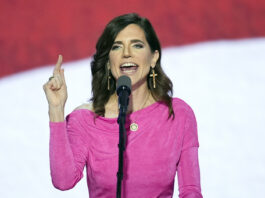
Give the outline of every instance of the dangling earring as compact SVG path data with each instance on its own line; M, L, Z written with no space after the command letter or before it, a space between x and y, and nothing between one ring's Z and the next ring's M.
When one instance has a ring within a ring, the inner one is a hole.
M110 80L111 78L110 73L110 69L109 62L107 62L108 76L107 89L108 90L110 90Z
M152 69L152 74L151 72L150 77L154 78L153 79L153 88L156 88L156 84L155 77L158 75L155 73L155 69L153 67Z
M110 69L108 69L108 79L107 90L110 90L110 80L111 78L110 73Z

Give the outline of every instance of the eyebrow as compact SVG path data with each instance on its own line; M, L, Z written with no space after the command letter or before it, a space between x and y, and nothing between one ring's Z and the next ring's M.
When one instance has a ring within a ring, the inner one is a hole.
M146 44L144 42L138 39L134 39L130 41L132 42L130 43L136 43L141 42L139 43ZM122 41L116 41L112 44L122 44Z

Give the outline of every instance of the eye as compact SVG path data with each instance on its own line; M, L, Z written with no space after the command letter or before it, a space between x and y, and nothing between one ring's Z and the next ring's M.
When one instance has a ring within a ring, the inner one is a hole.
M134 47L140 49L144 47L143 44L138 43L134 45Z
M113 45L111 49L112 50L116 50L120 48L120 46L118 45Z

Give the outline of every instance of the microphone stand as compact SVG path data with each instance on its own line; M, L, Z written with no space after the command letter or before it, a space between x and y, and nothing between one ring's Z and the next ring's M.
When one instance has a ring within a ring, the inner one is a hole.
M117 122L118 122L119 126L119 145L118 143L119 151L119 165L117 175L117 185L116 198L121 198L121 187L123 176L123 164L124 158L123 154L125 150L126 140L126 131L125 127L126 117L127 108L129 101L129 96L128 92L124 91L121 91L119 95L120 104L119 107L119 114ZM120 96L123 94L127 95L124 97ZM127 102L126 100L127 98Z

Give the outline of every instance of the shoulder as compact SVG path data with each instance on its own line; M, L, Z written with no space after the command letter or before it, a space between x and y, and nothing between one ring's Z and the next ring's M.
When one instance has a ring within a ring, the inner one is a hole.
M175 97L176 98L172 98L172 106L175 113L175 114L179 114L184 115L185 113L185 116L194 116L194 112L191 106L186 102L182 99Z
M92 111L93 111L93 107L92 103L83 103L83 104L75 108L74 111L77 110L82 109L86 109Z
M93 111L93 107L92 103L83 103L83 104L75 108L71 113L66 116L66 120L69 122L74 121L78 121L76 120L80 121L88 118L89 117L93 117L94 115Z
M172 99L172 105L174 110L177 109L175 110L180 109L184 109L188 111L192 111L192 109L190 105L182 99L175 97L173 98Z

